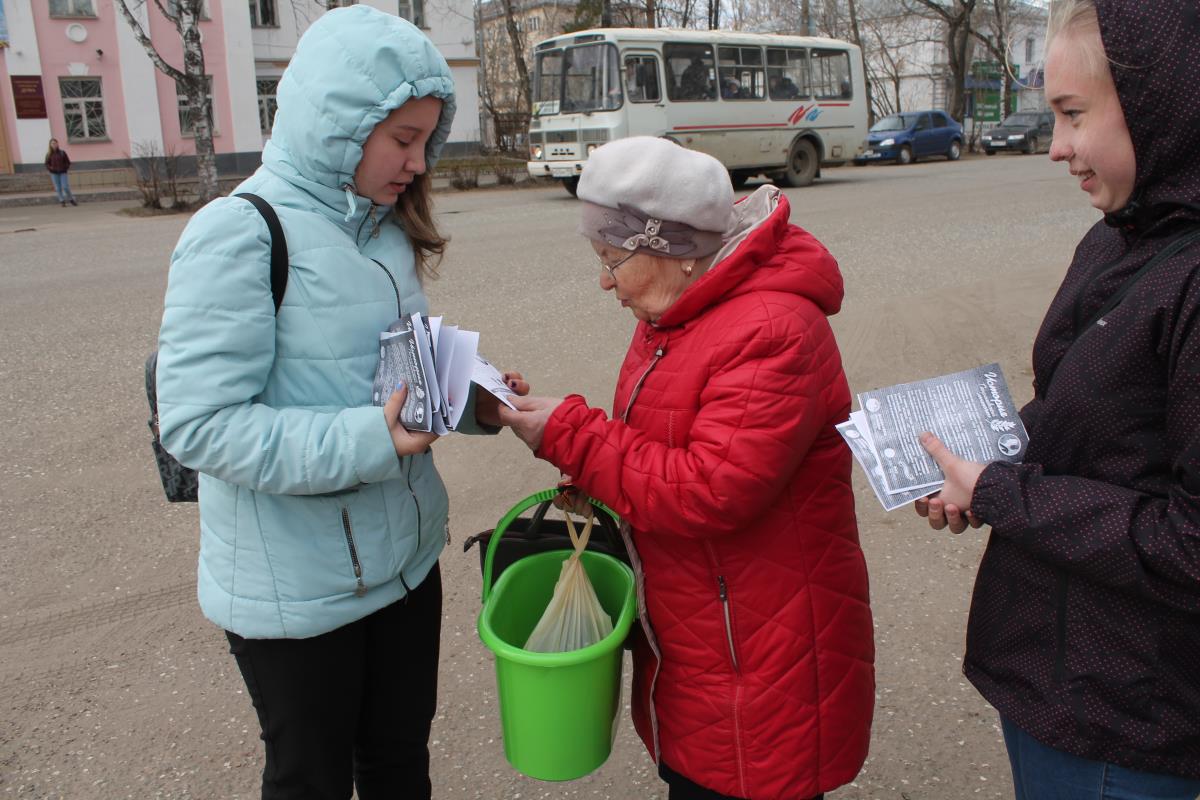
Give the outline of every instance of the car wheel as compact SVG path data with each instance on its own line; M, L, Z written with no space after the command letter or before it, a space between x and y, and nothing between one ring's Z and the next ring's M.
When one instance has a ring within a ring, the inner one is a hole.
M1027 154L1035 154L1039 152L1039 145L1037 137L1032 136L1027 138L1024 152Z
M792 187L801 187L810 185L815 179L819 164L816 148L809 139L797 139L793 144L789 153L786 167L783 176L785 184Z
M577 197L577 190L580 179L579 177L571 177L563 180L563 185L567 192L573 197Z
M961 156L961 143L957 140L953 140L947 153L947 159L951 161L957 161Z
M901 147L901 148L897 157L897 164L906 165L913 163L915 160L912 149L908 144Z
M729 173L732 187L736 190L742 189L751 176L750 173L744 170L731 170Z
M986 149L985 151L987 156L990 157L995 155L997 151L990 149Z

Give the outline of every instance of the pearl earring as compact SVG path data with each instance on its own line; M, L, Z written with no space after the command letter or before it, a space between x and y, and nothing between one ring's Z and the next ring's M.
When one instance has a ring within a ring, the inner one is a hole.
M694 260L690 260L681 267L685 275L689 276L692 274L694 266Z

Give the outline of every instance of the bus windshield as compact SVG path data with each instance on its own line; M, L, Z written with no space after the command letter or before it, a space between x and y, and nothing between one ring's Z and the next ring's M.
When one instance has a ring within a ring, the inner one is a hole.
M533 113L538 116L566 113L613 110L621 106L623 97L617 52L615 46L609 43L598 42L538 53L534 81Z

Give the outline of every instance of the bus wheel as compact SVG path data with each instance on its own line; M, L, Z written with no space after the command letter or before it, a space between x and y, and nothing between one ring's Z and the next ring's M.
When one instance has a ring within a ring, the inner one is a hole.
M731 182L733 189L738 190L742 189L751 176L750 172L743 170L731 170L729 173Z
M787 165L784 174L784 179L787 185L794 187L801 187L810 185L816 177L819 164L816 148L809 139L798 139L793 144L789 153Z
M580 178L577 177L564 178L562 182L564 187L569 194L573 197L577 196L577 190Z

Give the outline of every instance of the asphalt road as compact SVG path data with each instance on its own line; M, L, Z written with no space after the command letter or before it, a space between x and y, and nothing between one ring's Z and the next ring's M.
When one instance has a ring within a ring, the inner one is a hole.
M186 220L180 217L132 218L116 214L122 203L0 210L0 656L0 796L26 798L257 798L261 753L255 716L221 632L201 617L195 599L196 507L164 503L149 447L141 363L155 341L170 251ZM1002 156L900 167L840 168L805 190L788 190L794 221L820 237L841 263L848 288L844 311L833 320L854 391L1000 361L1019 400L1029 397L1029 353L1035 330L1081 234L1098 218L1065 170L1043 157ZM870 570L876 627L878 689L871 758L855 783L831 794L832 799L1012 797L996 715L961 676L960 666L967 606L985 532L953 536L931 532L906 510L885 515L856 473L861 531ZM495 364L524 371L540 394L577 392L606 403L634 321L599 288L590 249L574 231L579 206L558 187L440 194L435 202L452 243L439 280L428 287L434 309L483 334L482 349ZM447 594L439 712L431 741L436 798L665 798L651 763L625 719L610 762L586 779L559 785L524 779L503 761L490 655L474 633L480 583L477 556L461 552L463 538L492 526L513 502L554 482L558 474L509 434L487 441L447 438L435 447L451 495L453 543L442 558Z

